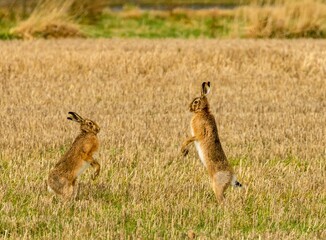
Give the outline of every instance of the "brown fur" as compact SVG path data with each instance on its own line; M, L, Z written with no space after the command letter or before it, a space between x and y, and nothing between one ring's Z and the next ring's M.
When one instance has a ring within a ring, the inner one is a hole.
M222 203L224 196L224 192L231 183L233 176L233 171L227 160L227 158L223 150L219 137L215 119L213 115L211 114L208 101L206 96L209 92L210 88L210 83L203 82L202 87L202 92L201 96L194 99L190 105L190 111L194 113L190 123L192 131L192 136L185 140L182 145L181 152L185 156L189 153L187 148L189 144L195 141L200 147L202 153L198 150L199 155L201 154L204 159L204 164L207 169L211 182L213 190L218 201Z
M76 197L78 190L77 181L78 173L81 174L81 170L86 168L88 164L94 168L95 168L95 172L92 177L93 181L99 174L100 170L100 165L93 157L94 152L98 150L99 146L99 142L97 136L97 134L100 130L99 126L93 121L88 119L84 119L77 114L73 112L69 112L70 116L69 115L68 119L80 123L81 132L76 138L71 147L62 157L52 170L50 171L47 183L49 188L64 199L67 200Z

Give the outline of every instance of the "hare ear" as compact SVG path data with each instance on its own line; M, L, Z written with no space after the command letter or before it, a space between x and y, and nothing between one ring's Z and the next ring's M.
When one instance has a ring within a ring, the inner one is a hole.
M68 113L70 116L66 118L69 120L75 121L80 123L83 122L84 119L79 115L77 113L73 112L68 112Z
M202 90L201 95L204 96L208 95L210 91L210 82L203 82L202 85Z

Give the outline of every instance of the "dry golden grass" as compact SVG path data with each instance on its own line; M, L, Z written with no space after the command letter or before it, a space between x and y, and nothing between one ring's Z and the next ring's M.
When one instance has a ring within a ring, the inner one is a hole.
M243 35L247 37L258 38L290 38L311 37L318 38L326 36L326 3L318 0L303 0L295 1L289 0L291 1L276 1L276 4L272 5L266 5L264 6L256 5L241 7L237 10L235 23L236 35ZM242 29L244 25L246 26L244 30Z
M248 5L241 5L232 9L211 8L207 9L172 8L168 10L146 10L136 6L125 5L122 11L113 11L106 8L108 0L40 0L29 18L12 27L15 23L8 21L0 22L0 38L21 38L25 39L40 38L103 37L121 37L174 38L178 37L189 38L226 38L326 38L326 0L264 0L242 1L238 3L248 3ZM0 14L5 19L14 14L8 14Z
M140 8L134 7L132 8L123 10L123 11L116 13L119 16L123 18L140 18L144 16L144 15L148 15L153 17L165 19L176 16L180 16L188 18L209 18L213 17L228 18L234 18L236 14L234 10L230 9L208 8L210 9L200 9L178 8L174 8L170 10L143 10Z
M303 40L294 41L208 40L114 40L13 41L1 43L0 76L1 91L0 112L0 238L5 239L183 239L187 237L204 239L325 239L326 183L326 126L326 45L325 41ZM217 205L206 174L193 147L187 159L180 156L180 146L185 137L190 134L188 104L200 92L200 83L205 80L211 81L213 90L209 99L218 124L221 141L239 179L245 186L244 190L228 189L224 206ZM101 146L96 157L102 165L102 171L95 183L90 180L91 171L87 171L80 179L81 186L77 201L63 204L44 190L43 181L51 168L68 148L79 131L78 125L66 120L67 111L75 111L98 122L102 129L99 135Z
M15 27L11 31L11 33L16 36L20 37L24 39L32 39L36 37L48 38L52 38L83 37L84 35L81 31L79 25L73 22L73 19L70 15L70 10L75 0L59 0L55 1L51 0L44 0L39 2L29 17L25 20L21 22Z

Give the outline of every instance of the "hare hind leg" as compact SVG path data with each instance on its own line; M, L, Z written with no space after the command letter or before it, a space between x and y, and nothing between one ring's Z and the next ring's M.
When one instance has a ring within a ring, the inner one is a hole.
M67 182L63 190L63 195L62 195L64 200L75 200L77 196L79 190L79 186L77 182L77 178L76 178L71 182Z
M68 200L72 199L75 191L74 185L72 184L68 184L64 186L62 192L62 196L63 200L67 201Z
M73 184L71 185L73 185L73 189L72 198L75 199L76 199L79 189L79 184L78 186L77 180L74 180Z
M58 176L54 174L55 175L50 175L47 181L46 182L48 191L51 193L54 193L58 195L62 195L63 193L63 189L66 184L67 184L67 180L65 178L61 177Z
M224 193L225 191L228 187L230 185L231 179L232 178L230 173L226 171L219 171L221 172L217 172L212 178L212 187L215 194L216 198L219 203L222 203L224 199Z
M215 184L217 183L213 181L212 184L213 190L216 198L218 202L218 203L222 203L224 199L224 195L225 187L221 185Z

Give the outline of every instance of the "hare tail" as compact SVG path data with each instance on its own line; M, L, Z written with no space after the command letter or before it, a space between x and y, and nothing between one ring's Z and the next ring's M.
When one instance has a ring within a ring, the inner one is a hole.
M232 178L231 185L234 187L242 187L242 184L239 182L237 180L235 175L234 174Z

